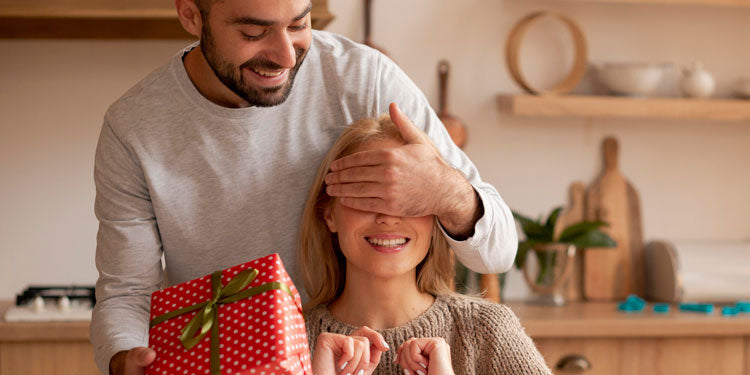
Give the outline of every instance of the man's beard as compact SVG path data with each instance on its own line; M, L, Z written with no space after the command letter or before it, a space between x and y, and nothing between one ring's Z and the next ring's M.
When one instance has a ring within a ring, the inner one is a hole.
M247 68L263 70L279 70L284 68L270 60L263 58L250 59L238 67L223 58L216 51L213 38L208 25L204 25L202 29L200 45L202 53L214 73L224 85L241 98L245 100L250 106L269 107L278 105L284 102L290 94L295 77L306 56L307 49L296 48L296 65L290 69L287 80L279 86L268 88L255 86L244 81L242 75L242 71Z

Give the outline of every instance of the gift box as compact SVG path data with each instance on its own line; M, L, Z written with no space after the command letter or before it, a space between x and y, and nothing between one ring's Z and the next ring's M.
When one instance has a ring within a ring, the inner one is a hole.
M146 369L146 375L199 374L217 375L222 374L245 375L254 374L277 375L311 375L310 355L299 294L285 270L277 253L155 292L151 296L149 346L157 352L156 360Z

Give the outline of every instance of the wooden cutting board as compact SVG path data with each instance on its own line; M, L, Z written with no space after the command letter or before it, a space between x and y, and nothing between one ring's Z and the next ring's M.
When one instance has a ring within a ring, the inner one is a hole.
M592 248L584 250L584 295L586 299L596 301L605 301L622 300L629 294L643 295L643 282L645 274L643 264L643 247L639 201L634 187L625 178L618 167L618 144L616 138L605 138L602 145L604 164L601 174L587 189L585 203L585 220L601 220L609 223L609 227L603 227L602 230L609 234L618 244L615 248Z
M580 182L574 182L569 186L568 195L568 201L566 206L559 215L554 230L554 238L558 239L563 230L570 225L583 221L585 216L584 206L585 194L585 185ZM572 301L577 301L582 299L583 295L583 257L581 249L576 249L576 253L572 267L570 277L565 284L563 292L567 300Z

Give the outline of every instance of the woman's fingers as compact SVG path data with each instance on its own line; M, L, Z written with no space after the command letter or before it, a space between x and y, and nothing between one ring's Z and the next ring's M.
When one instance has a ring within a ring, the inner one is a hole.
M388 345L381 334L374 330L373 330L366 326L359 327L359 329L352 333L352 336L358 336L365 337L369 339L372 346L376 347L379 351L386 351L390 349L389 345Z
M404 369L404 375L423 375L436 373L437 374L452 374L452 367L450 359L450 348L444 338L437 338L412 338L403 343L398 349L398 356L397 361Z
M346 375L362 375L369 366L369 342L366 338L360 337L353 337L349 336L348 338L352 344L353 350L351 358L348 362L342 364L340 368L341 369L340 373Z
M352 360L356 354L355 344L354 340L350 337L345 336L341 335L335 335L336 340L335 340L339 350L340 350L340 355L336 361L336 369L339 370L345 368Z
M402 344L398 359L398 363L404 368L404 375L425 375L429 360L421 354L421 346L420 346L422 339L412 338Z
M369 356L370 368L373 369L377 366L381 359L382 353L390 349L389 346L381 334L373 330L366 326L362 326L356 331L352 333L352 336L357 336L366 337L369 341L370 345Z

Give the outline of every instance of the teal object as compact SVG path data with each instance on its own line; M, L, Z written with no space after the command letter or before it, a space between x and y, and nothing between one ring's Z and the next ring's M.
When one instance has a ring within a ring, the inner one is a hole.
M636 295L629 295L626 300L618 304L618 310L626 312L640 312L645 308L646 304L645 300L644 300Z
M735 306L724 306L721 311L721 314L724 316L735 316L739 313L739 309Z
M668 313L671 305L664 303L653 304L653 311L659 313Z
M742 302L737 302L736 307L738 310L738 312L746 313L750 313L750 301L740 301Z
M681 311L692 312L698 312L708 314L712 314L714 307L712 304L690 303L684 303L680 304L679 308Z

